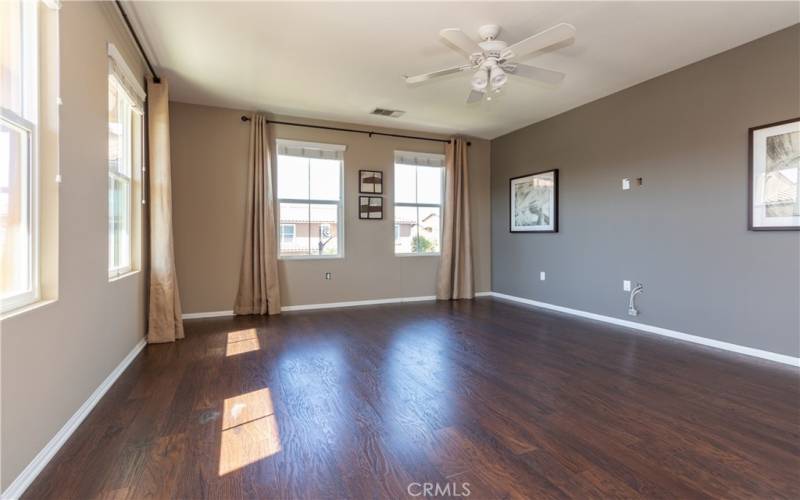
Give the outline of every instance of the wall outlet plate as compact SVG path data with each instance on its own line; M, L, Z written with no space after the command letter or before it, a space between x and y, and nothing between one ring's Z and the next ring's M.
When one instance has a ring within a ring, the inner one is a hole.
M622 189L625 190L629 190L631 186L630 185L630 179L628 178L623 178L622 181Z
M546 273L544 271L540 271L540 281L545 281L546 277Z
M631 291L631 281L629 280L623 280L623 290L626 291Z

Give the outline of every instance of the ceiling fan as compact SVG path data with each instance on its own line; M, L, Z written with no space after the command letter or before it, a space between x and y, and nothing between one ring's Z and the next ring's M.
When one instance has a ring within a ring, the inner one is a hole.
M415 76L405 76L406 83L413 84L460 72L476 70L471 80L471 91L467 99L468 103L480 101L486 96L491 101L490 91L498 92L507 81L509 74L531 79L550 84L560 83L565 77L564 73L528 65L516 63L517 59L573 38L576 31L573 25L561 23L511 45L496 39L500 31L499 25L486 25L479 28L478 33L482 41L478 44L458 28L442 29L439 35L468 56L469 63Z

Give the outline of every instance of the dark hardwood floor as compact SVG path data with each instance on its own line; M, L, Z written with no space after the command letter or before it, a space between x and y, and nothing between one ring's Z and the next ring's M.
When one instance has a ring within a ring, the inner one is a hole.
M453 497L470 493L470 498L640 497L653 498L800 498L800 375L795 368L485 298L473 301L406 304L283 314L272 318L234 318L187 321L187 338L179 343L147 346L27 491L27 498L259 498L368 499L410 497L421 492Z

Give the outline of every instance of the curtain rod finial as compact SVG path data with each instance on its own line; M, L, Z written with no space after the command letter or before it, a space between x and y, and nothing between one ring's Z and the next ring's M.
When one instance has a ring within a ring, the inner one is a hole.
M241 121L244 122L250 121L250 118L248 116L244 115L241 116Z

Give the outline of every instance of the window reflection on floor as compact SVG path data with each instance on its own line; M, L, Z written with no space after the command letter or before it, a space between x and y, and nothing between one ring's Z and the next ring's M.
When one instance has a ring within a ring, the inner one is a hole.
M280 437L277 421L274 414L273 402L269 388L266 388L226 399L224 403L224 411L222 421L222 431L218 474L221 476L273 455L281 451Z
M260 350L260 344L255 329L247 329L245 330L240 330L227 333L226 356L228 357L249 352Z

